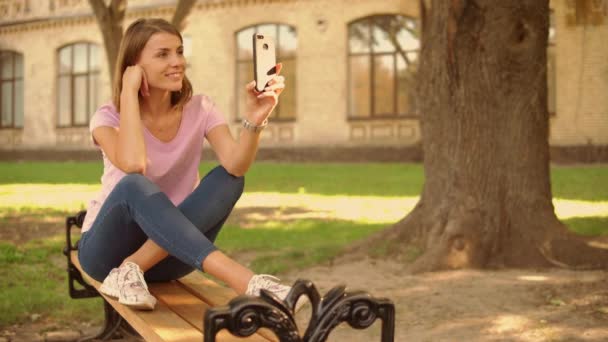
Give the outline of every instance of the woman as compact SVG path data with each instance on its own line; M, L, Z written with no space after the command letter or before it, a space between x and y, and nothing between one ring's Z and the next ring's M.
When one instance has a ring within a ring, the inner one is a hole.
M254 91L255 80L245 86L246 104L243 127L237 142L232 136L225 121L212 101L204 95L192 96L192 87L185 75L185 62L182 37L177 29L163 19L139 19L129 26L121 43L116 67L112 103L100 107L91 119L90 128L95 145L101 149L104 162L101 193L89 204L79 248L79 258L84 271L102 283L100 292L118 299L120 303L139 309L152 310L157 301L148 291L146 282L165 281L180 278L195 269L203 270L224 282L239 294L259 295L260 289L267 289L283 300L290 289L271 276L257 275L219 251L213 243L222 226L242 192L244 184L243 176L254 161L262 129L266 126L268 117L278 102L278 97L284 88L284 78L279 75L281 64L277 64L277 73L261 94ZM204 137L210 143L221 164L210 172L199 182L198 169Z

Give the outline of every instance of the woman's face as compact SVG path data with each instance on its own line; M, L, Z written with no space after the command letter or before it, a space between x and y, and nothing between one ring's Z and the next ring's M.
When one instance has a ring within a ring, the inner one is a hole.
M185 58L183 54L183 47L179 37L165 32L160 32L152 35L143 49L139 58L138 64L142 66L146 74L148 84L150 89L155 88L164 90L175 91L181 90L184 77L185 63Z

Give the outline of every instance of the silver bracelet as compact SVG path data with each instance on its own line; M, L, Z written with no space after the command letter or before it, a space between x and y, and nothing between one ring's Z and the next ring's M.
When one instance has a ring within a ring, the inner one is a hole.
M266 119L258 126L255 125L250 122L246 119L243 119L243 127L248 130L255 133L261 132L268 124L268 119Z

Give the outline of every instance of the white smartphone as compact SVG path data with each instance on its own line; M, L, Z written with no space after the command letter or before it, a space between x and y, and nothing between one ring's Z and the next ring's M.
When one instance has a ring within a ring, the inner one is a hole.
M255 90L261 93L276 73L276 56L274 39L269 36L261 34L253 34L253 51L254 73L254 78L256 82Z

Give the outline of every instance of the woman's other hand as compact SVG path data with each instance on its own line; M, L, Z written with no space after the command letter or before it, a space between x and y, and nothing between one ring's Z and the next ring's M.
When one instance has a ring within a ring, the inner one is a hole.
M252 81L246 85L246 106L244 116L250 122L255 125L261 125L269 116L278 103L279 96L285 87L285 78L279 75L283 65L279 63L275 66L277 71L275 75L269 82L263 92L257 92L255 89L256 82Z

